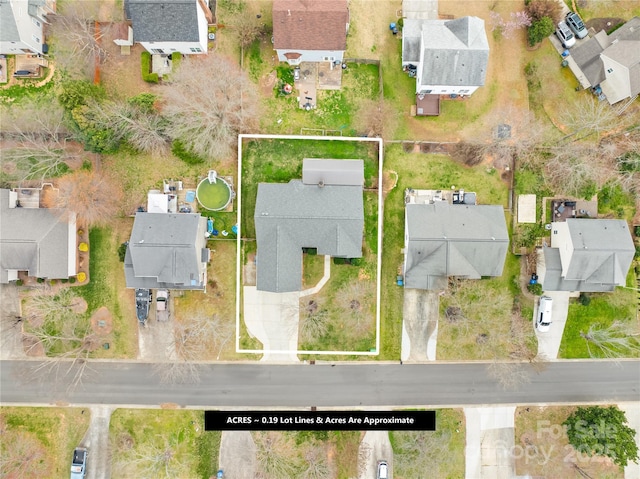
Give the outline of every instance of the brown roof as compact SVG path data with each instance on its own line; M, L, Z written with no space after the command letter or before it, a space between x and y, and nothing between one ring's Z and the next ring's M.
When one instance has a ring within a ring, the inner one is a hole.
M273 9L273 25L274 49L319 50L344 51L346 47L346 25L349 21L349 14L346 0L274 0Z

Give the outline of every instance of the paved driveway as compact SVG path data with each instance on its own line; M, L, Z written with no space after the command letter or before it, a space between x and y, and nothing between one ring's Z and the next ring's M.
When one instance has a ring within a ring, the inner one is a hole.
M512 452L514 445L514 417L515 407L488 407L468 408L464 409L466 421L466 445L465 452L466 458L465 479L512 479L515 474L515 464Z
M538 341L538 357L549 360L557 358L567 318L570 294L570 292L552 291L543 293L552 298L553 302L552 307L552 323L549 331L545 333L540 333L535 326L535 322L538 314L539 298L537 301L534 310L533 324Z
M358 467L358 479L368 479L377 477L377 465L379 461L383 460L387 462L389 466L389 478L393 478L392 469L392 464L393 452L389 437L388 431L367 431L363 439L360 444L359 450Z
M219 456L219 466L224 472L224 477L235 479L254 479L256 472L257 465L256 454L256 445L250 431L223 431L221 440Z
M436 348L439 311L439 296L437 292L405 288L404 293L403 316L402 344L401 357L402 361L423 361L436 359Z
M26 357L22 342L21 304L18 293L17 286L10 284L4 284L0 286L0 303L2 307L0 311L0 359L20 359Z

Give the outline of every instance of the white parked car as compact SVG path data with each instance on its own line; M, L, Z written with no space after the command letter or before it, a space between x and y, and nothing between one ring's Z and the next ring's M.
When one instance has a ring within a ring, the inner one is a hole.
M535 326L538 331L542 333L548 332L550 328L552 320L552 298L545 296L541 296Z
M569 48L573 47L576 43L575 37L566 23L563 21L558 24L556 31L556 35L561 42L564 48Z

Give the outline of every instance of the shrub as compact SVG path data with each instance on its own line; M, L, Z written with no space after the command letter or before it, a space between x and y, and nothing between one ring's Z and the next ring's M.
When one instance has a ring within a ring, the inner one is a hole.
M174 155L188 164L199 164L204 163L204 159L203 159L194 153L185 146L182 141L178 140L174 140L172 144L171 150Z
M58 97L60 104L69 111L71 111L80 106L86 105L92 100L99 100L105 97L105 91L101 87L97 86L90 82L79 80L70 80L61 82L61 92Z
M345 264L347 262L346 258L333 257L333 263L337 265Z
M37 278L37 283L44 283L45 281L45 279L43 278Z
M149 93L142 93L131 97L127 100L129 104L136 106L146 113L153 111L155 102L157 98L156 95Z
M128 244L128 242L123 242L118 248L118 254L120 262L124 262L127 248Z
M528 29L528 42L530 46L534 46L539 43L545 38L551 35L555 31L555 27L554 23L552 19L548 17L543 17L538 20L534 20L531 25Z
M179 68L183 57L181 53L177 52L173 52L171 55L172 65L172 70L175 71Z
M356 266L361 266L363 263L363 258L351 258L349 261L351 265Z
M72 284L74 284L76 282L76 278L74 277L70 277L69 279L69 283Z
M534 22L542 19L548 17L554 25L560 21L562 14L562 10L560 4L555 0L531 0L526 5L526 11Z
M158 83L159 78L157 73L151 73L151 53L144 51L141 55L141 72L143 80L150 83Z
M527 286L527 290L531 293L538 296L542 295L543 289L542 290L542 286L539 282L534 284L528 284Z
M16 280L15 284L18 286L22 286L24 284L23 280L17 279L19 280Z
M61 283L65 284L69 282L69 279L64 278L64 279L59 280L61 281Z
M51 285L55 285L57 282L57 280L56 279L52 279L49 281Z
M89 249L88 244L84 242L81 242L78 249L82 252L87 252Z
M589 296L585 293L581 293L579 297L579 301L581 305L586 306L588 306L589 305L591 301L591 297Z
M79 272L77 275L77 280L80 282L84 282L86 279L86 273L84 272Z

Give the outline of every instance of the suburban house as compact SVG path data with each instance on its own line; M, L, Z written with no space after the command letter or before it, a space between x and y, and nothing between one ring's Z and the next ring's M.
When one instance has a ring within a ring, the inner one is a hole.
M640 17L634 17L609 35L603 29L594 36L571 50L571 54L567 60L571 69L583 88L592 88L596 91L601 91L611 105L627 99L629 104L640 94Z
M635 249L628 225L625 220L603 219L585 219L569 218L564 222L551 222L551 247L543 248L545 268L542 284L544 291L606 292L614 290L616 286L626 286L626 277L634 257Z
M448 277L452 276L473 279L479 279L484 276L501 276L509 244L509 239L503 207L498 205L475 205L475 194L461 192L453 194L453 202L439 190L433 194L422 195L411 189L406 196L405 221L405 233L404 286L408 288L428 290L443 290L447 288ZM422 190L428 192L433 190Z
M0 0L0 54L10 55L33 54L40 54L47 53L48 47L45 41L44 25L48 23L47 14L55 14L56 6L55 0Z
M273 0L273 42L279 61L287 62L291 65L297 65L303 62L321 62L342 63L346 47L346 40L349 23L349 13L347 0Z
M414 18L405 18L402 34L402 68L416 78L416 102L418 115L439 115L439 99L441 94L451 97L462 97L472 95L485 81L489 56L489 47L483 19L468 16L452 20L441 20Z
M139 43L149 52L153 54L169 54L176 52L183 54L207 54L208 25L213 22L213 16L205 0L124 0L126 18L131 21L133 33L132 43ZM127 45L123 38L115 40L118 45Z
M302 290L302 270L303 248L317 249L317 254L345 258L361 258L364 226L363 190L364 178L364 165L362 160L303 159L303 180L294 179L287 183L259 183L254 218L256 231L257 255L256 286L258 290L280 293Z
M126 252L124 265L127 288L198 290L205 290L207 275L207 267L210 257L210 250L206 248L205 232L207 231L206 218L198 214L184 213L157 213L137 212L135 218L133 228Z
M39 208L39 188L16 190L0 189L0 283L7 283L18 279L18 272L26 272L29 276L52 279L66 279L76 274L76 260L77 242L75 213L69 212L59 209ZM22 195L27 196L25 200L19 200Z

